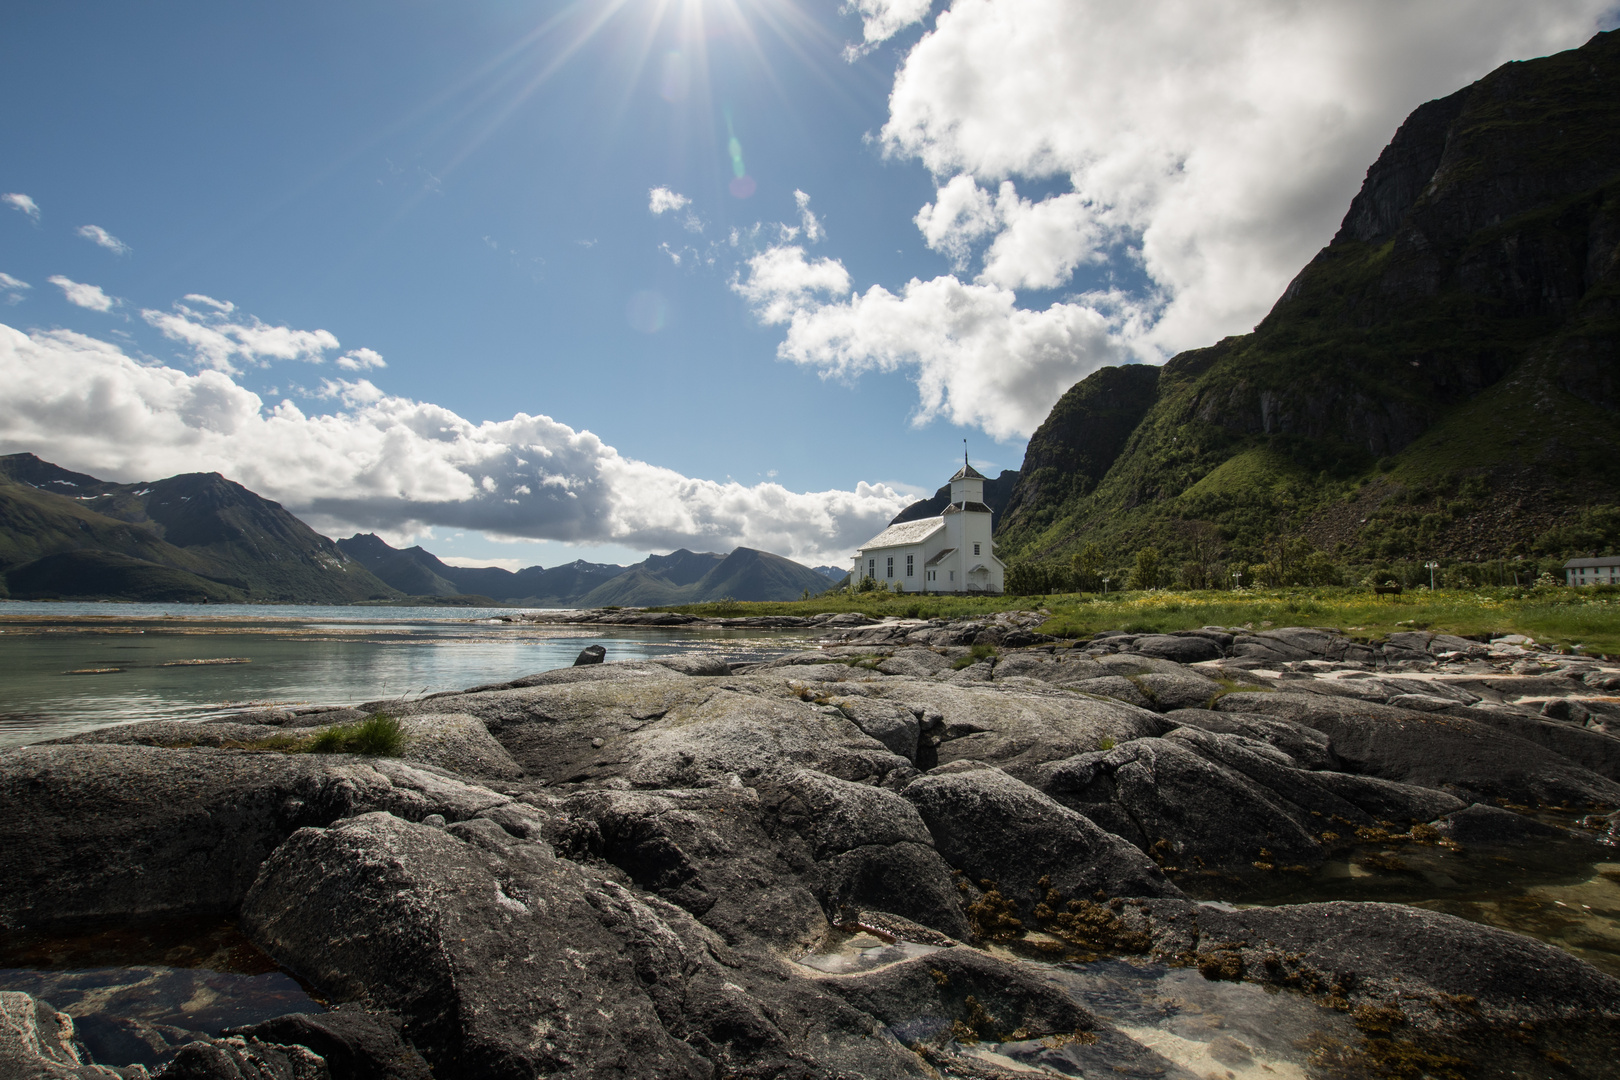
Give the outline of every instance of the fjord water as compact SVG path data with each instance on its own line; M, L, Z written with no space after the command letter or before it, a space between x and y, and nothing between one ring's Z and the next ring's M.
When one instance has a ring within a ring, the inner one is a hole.
M608 660L646 659L679 653L712 652L734 660L759 659L801 647L804 635L751 631L695 631L680 629L591 627L504 621L524 612L512 609L327 607L32 603L0 602L0 747L26 744L111 724L160 719L204 719L256 705L347 705L503 681L569 665L587 645L604 645Z

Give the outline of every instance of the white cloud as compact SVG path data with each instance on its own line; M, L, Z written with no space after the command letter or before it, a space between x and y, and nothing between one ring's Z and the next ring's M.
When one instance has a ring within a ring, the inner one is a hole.
M0 202L10 206L26 215L37 222L41 215L40 209L33 199L24 193L7 193L0 196Z
M787 323L807 306L820 306L819 296L848 294L851 284L849 274L840 262L825 258L812 262L806 261L803 248L798 246L777 246L755 255L748 261L749 277L745 280L733 280L732 288L754 305L761 321L768 323Z
M457 556L439 556L441 561L450 566L464 568L488 568L492 567L505 569L514 573L534 564L533 560L526 560L514 558L484 558Z
M120 303L117 299L108 295L98 286L76 282L61 275L54 275L46 280L62 289L68 302L80 307L100 312L107 312Z
M324 360L325 353L340 347L338 339L325 329L306 331L268 325L253 316L244 321L232 321L235 305L197 294L191 294L175 304L172 313L143 308L141 316L171 340L190 346L199 364L228 374L237 372L236 360L263 366L272 360L305 360L318 363ZM381 356L369 350L357 350L347 355L354 362L340 365L351 370L380 365ZM360 360L361 352L376 358L376 365Z
M20 303L23 298L23 292L32 288L31 284L0 271L0 293L6 293L6 303L11 304Z
M656 216L668 211L678 211L688 206L691 202L690 198L675 192L665 187L654 187L649 190L649 211Z
M106 249L120 255L126 255L130 253L131 247L99 226L95 225L85 225L76 230L77 234Z
M807 303L808 291L772 293L751 281L738 289L756 303L765 321L789 323L778 355L829 374L851 378L865 371L909 369L917 381L920 401L913 422L920 424L941 415L958 424L978 426L996 439L1030 434L1062 391L1098 367L1131 359L1113 340L1122 328L1099 312L1100 304L1058 303L1041 312L1016 308L1014 292L992 285L962 283L952 276L925 281L912 279L897 296L878 285L843 302ZM769 251L753 262L774 272L780 269Z
M355 371L384 368L387 366L381 354L368 348L359 348L347 352L335 361L336 365L344 370Z
M883 527L910 499L889 486L859 483L853 491L791 492L773 482L750 486L696 479L621 455L589 431L577 431L548 417L518 414L508 420L475 424L439 406L389 395L365 380L329 383L336 407L329 414L307 415L289 400L271 406L222 371L208 369L192 374L171 367L139 364L109 342L66 331L24 333L0 324L0 453L30 451L70 468L130 481L214 469L289 507L329 535L382 530L394 535L420 533L430 526L479 530L491 536L621 544L641 550L759 548L811 563L839 559Z
M754 258L750 280L737 285L765 322L790 326L779 355L846 377L867 369L905 369L919 383L919 419L944 414L1000 437L1029 434L1068 385L1100 365L1134 357L1151 362L1253 327L1300 268L1330 239L1367 169L1407 114L1424 101L1456 90L1510 59L1541 55L1584 43L1614 0L1433 0L1418 5L1402 0L1164 0L1136 5L1090 0L954 0L908 53L895 79L881 139L888 154L918 159L943 183L914 219L928 246L950 257L958 274L906 285L898 296L876 285L856 300L826 299L773 282L808 265L794 247ZM1099 262L1144 283L1129 293L1083 294L1037 312L1017 306L1017 290L1072 287L1076 269ZM923 0L855 0L869 46L928 16ZM1037 201L1020 198L1016 182L1053 192Z
M862 17L864 41L869 45L875 45L891 37L902 29L926 18L930 10L932 0L852 0L848 7Z
M809 209L811 198L808 194L801 190L795 189L794 194L796 205L800 214L800 228L803 232L807 241L814 243L818 242L825 238L825 231L819 220Z

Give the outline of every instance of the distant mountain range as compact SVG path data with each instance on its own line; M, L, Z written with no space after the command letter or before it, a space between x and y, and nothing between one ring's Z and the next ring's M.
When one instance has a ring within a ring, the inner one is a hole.
M66 470L28 453L0 457L0 591L14 598L86 597L157 601L346 603L402 596L284 508L217 474L187 474L143 484L117 484Z
M466 568L450 566L422 548L394 549L374 534L361 534L336 542L339 548L391 586L409 595L434 596L477 594L505 603L537 607L645 606L701 602L727 598L739 600L785 600L826 591L832 584L826 575L780 556L747 548L738 548L727 555L679 550L664 556L654 555L634 566L590 563L582 560L552 568L530 567L514 572L499 568Z
M373 534L362 534L333 543L280 506L215 473L187 474L149 483L116 484L64 469L30 454L0 456L0 599L111 599L159 602L346 603L426 598L550 607L641 606L718 600L784 600L825 591L833 585L826 574L770 553L740 547L727 555L681 550L628 567L579 561L551 568L534 566L518 570L452 567L420 547L396 550Z

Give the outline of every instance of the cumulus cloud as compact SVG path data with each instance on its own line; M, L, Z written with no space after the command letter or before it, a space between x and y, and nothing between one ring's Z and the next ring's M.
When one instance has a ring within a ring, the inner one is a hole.
M198 294L191 294L174 304L171 312L143 308L140 315L169 339L191 347L198 364L229 374L237 373L236 360L263 367L273 360L304 360L320 364L328 351L341 347L337 337L323 329L308 331L266 324L255 317L237 318L235 305ZM352 370L381 365L381 356L368 350L358 350L347 355L352 363L339 365ZM376 358L376 365L358 359L360 352Z
M99 226L95 225L85 225L76 230L78 235L98 245L119 255L126 255L130 253L131 247Z
M826 257L811 263L805 257L804 248L797 246L775 246L755 255L747 262L748 278L734 280L732 287L753 305L762 321L769 324L789 322L809 305L818 306L825 295L841 296L850 292L851 278L841 262Z
M349 371L358 371L383 368L387 366L381 354L368 348L359 348L347 352L338 358L335 362L338 367Z
M30 451L71 468L131 481L202 469L217 470L298 513L331 536L357 530L415 534L433 526L479 530L495 536L623 545L645 549L756 547L812 563L842 559L909 502L907 496L886 485L861 483L852 491L792 492L774 482L749 486L696 479L622 455L589 431L578 431L545 416L515 415L509 420L473 423L440 406L390 395L364 379L328 381L333 411L309 415L289 400L272 405L212 367L193 374L172 367L137 363L114 344L68 331L24 333L0 324L0 453Z
M10 206L26 215L36 222L40 219L41 213L40 208L30 196L22 193L7 193L0 196L0 202Z
M100 312L108 312L121 301L106 294L99 286L76 282L62 275L53 275L47 280L61 289L68 302L80 307Z
M1420 5L1401 0L1166 0L1125 6L1100 0L954 0L907 54L895 78L881 141L888 155L920 160L942 183L914 219L926 244L951 259L956 274L844 301L777 286L771 276L808 266L790 246L753 260L754 275L738 286L765 322L790 326L778 355L836 374L903 367L918 381L921 420L941 413L1001 437L1029 435L1067 385L1107 363L1133 358L1151 362L1253 327L1300 268L1329 240L1370 163L1412 108L1479 78L1503 62L1578 46L1592 34L1612 0L1434 0ZM1018 306L1016 292L1073 287L1075 271L1090 263L1123 270L1144 284L1131 292L1082 293L1038 312ZM928 16L923 0L856 0L869 46ZM1053 192L1035 201L1018 195L1019 185Z
M767 251L753 261L755 275L737 289L750 298L765 321L789 325L779 356L848 379L867 371L911 370L918 386L919 404L912 421L919 425L941 415L958 424L977 426L999 440L1030 434L1064 390L1096 367L1131 359L1115 340L1124 328L1101 312L1102 303L1055 303L1042 312L1017 308L1013 291L993 285L960 282L953 276L909 282L898 295L878 286L839 302L819 301L814 283L847 284L847 274L829 260L806 265L798 248Z
M691 199L666 187L654 187L649 190L649 211L655 215L660 215L667 211L678 211L683 209L691 203Z

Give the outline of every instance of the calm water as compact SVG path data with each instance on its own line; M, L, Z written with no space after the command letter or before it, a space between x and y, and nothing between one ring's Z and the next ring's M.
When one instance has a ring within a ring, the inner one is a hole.
M0 603L0 747L19 745L111 724L156 719L201 719L258 704L338 705L457 689L571 665L584 646L602 644L610 661L709 651L735 659L758 659L803 647L803 633L552 626L504 622L515 609L481 609L21 603Z

